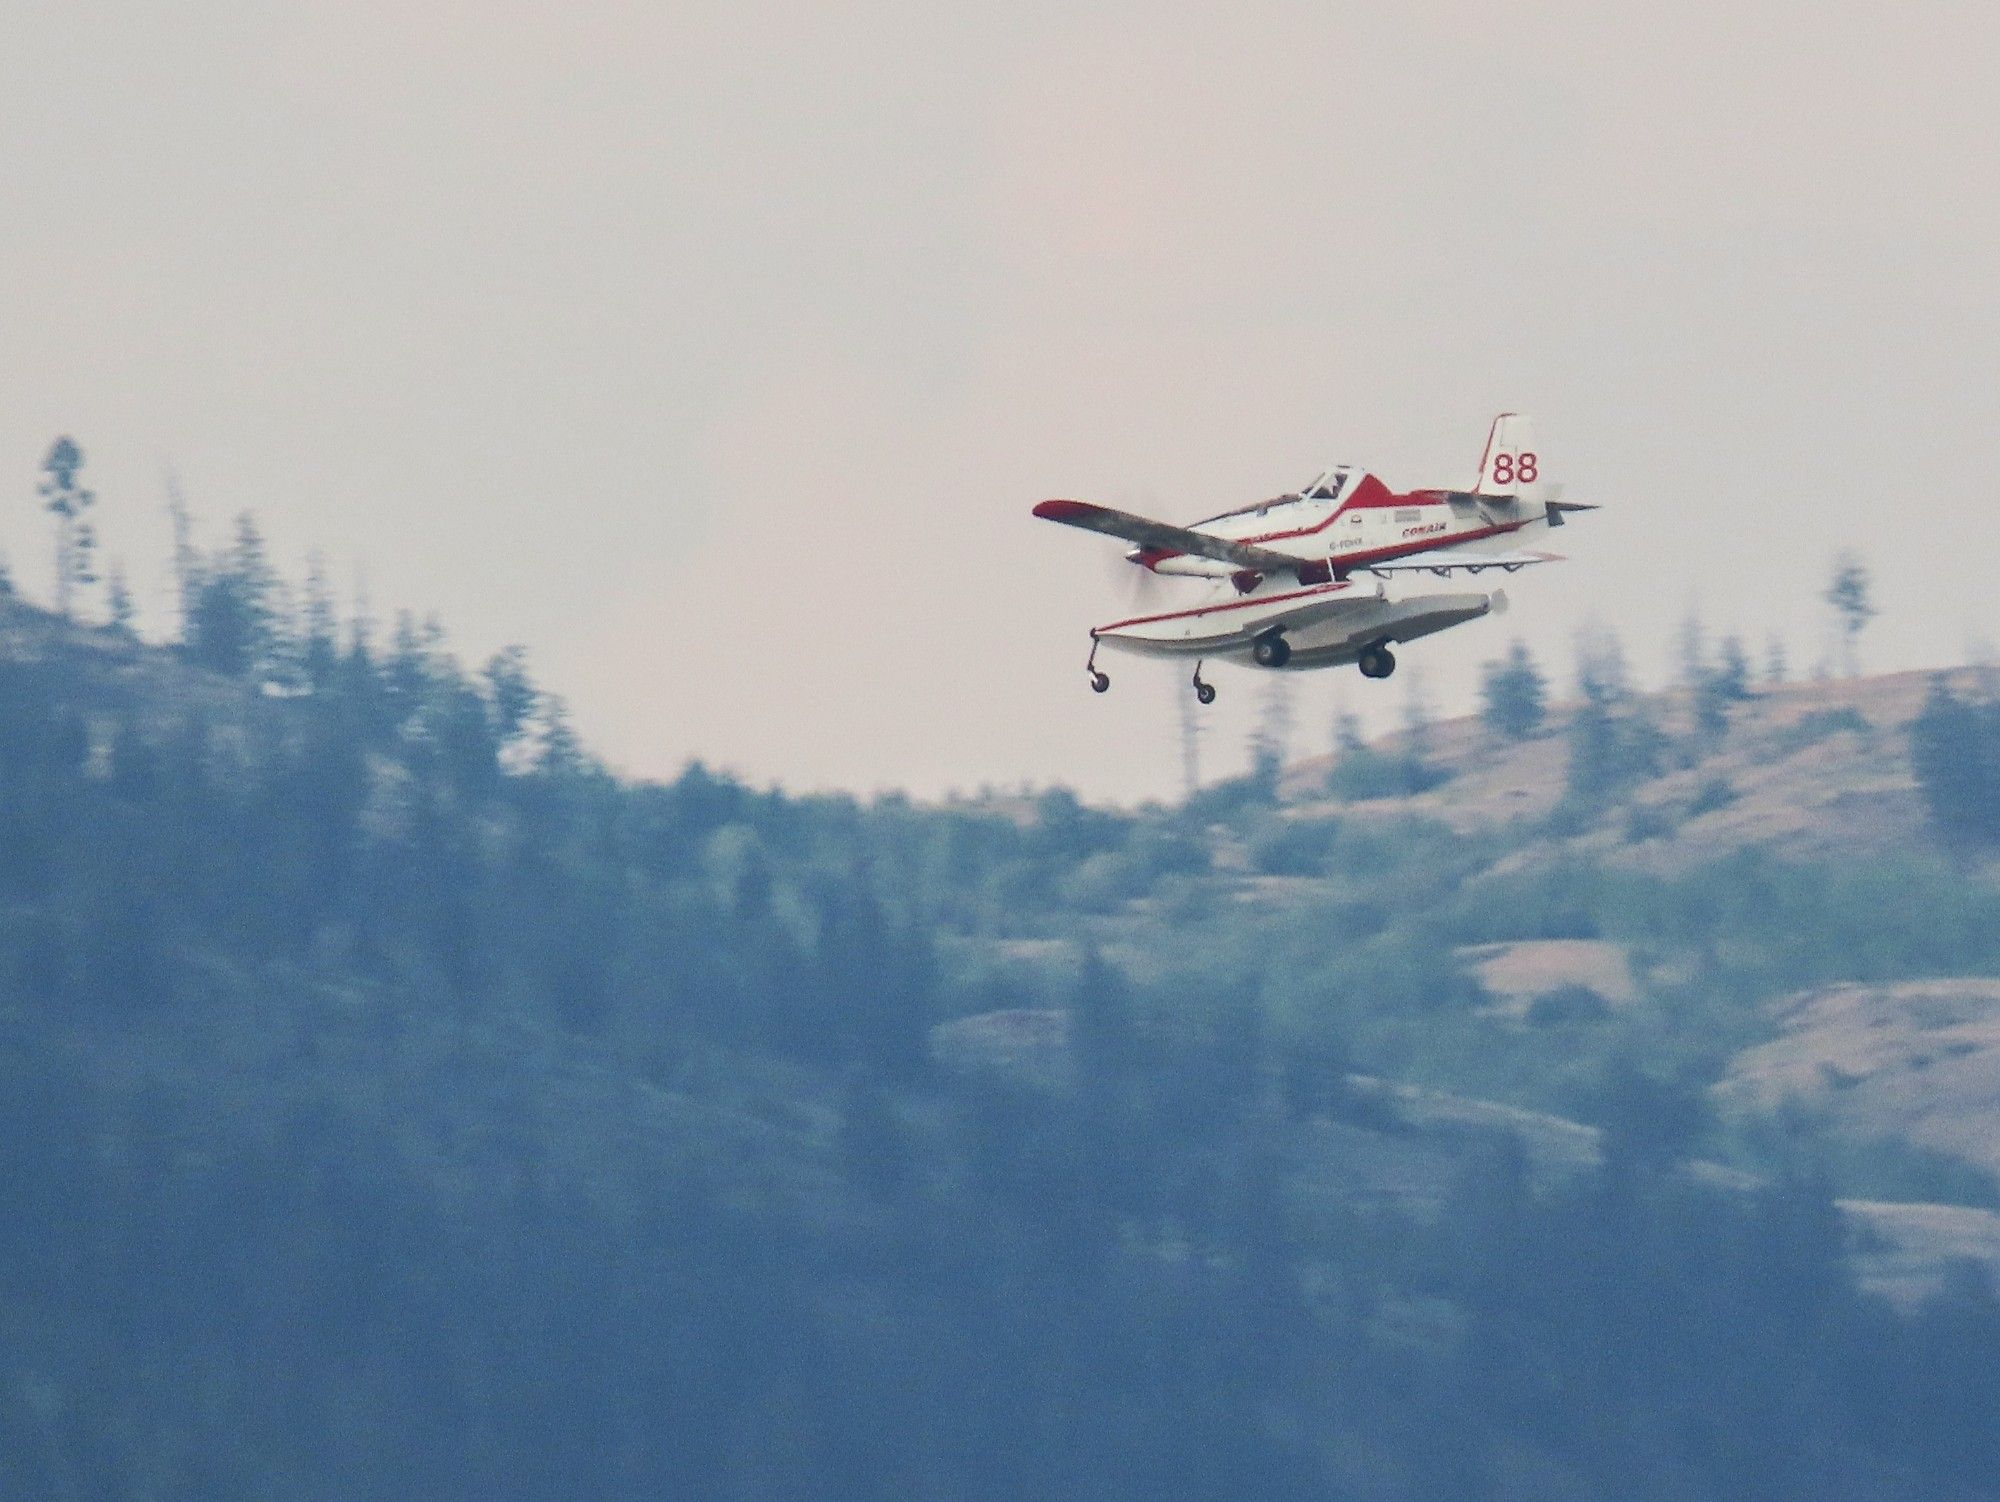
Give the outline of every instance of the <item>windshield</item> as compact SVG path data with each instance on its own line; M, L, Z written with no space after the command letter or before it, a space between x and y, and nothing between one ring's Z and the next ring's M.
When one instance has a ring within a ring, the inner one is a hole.
M1335 469L1325 472L1300 492L1304 498L1311 499L1331 500L1337 498L1346 478L1345 469Z
M1191 525L1200 526L1243 517L1266 517L1312 503L1319 505L1336 500L1347 479L1347 470L1340 468L1324 472L1300 492L1293 492L1204 518Z

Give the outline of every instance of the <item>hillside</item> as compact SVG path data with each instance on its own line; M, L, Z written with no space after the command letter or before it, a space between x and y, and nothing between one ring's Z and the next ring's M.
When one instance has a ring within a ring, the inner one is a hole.
M1287 766L1272 799L1229 784L1189 809L1114 816L1043 798L1008 798L854 822L853 806L831 800L855 860L874 861L883 824L900 820L962 846L988 844L987 869L928 874L945 954L972 977L1039 996L1072 984L1087 948L1113 958L1140 983L1207 974L1218 954L1255 968L1279 963L1244 952L1273 938L1284 955L1327 918L1351 930L1357 904L1376 907L1362 948L1431 928L1492 927L1448 947L1448 965L1489 1041L1538 1040L1546 1028L1585 1025L1624 1034L1673 1025L1659 1015L1728 962L1686 934L1610 934L1600 912L1547 910L1549 892L1583 873L1609 873L1631 893L1674 891L1715 867L1815 871L1908 864L1921 879L1989 898L1992 868L1942 849L1915 789L1908 736L1932 674L1790 684L1731 704L1725 731L1696 745L1687 695L1638 695L1632 708L1660 733L1659 766L1589 811L1564 807L1574 705L1554 708L1539 733L1517 742L1494 736L1475 717L1444 721L1364 747L1357 755L1384 763L1420 755L1436 784L1420 792L1338 796L1335 757ZM1981 997L2000 981L1910 975L1885 986L1801 990L1775 985L1731 1019L1730 1049L1702 1061L1726 1112L1768 1114L1793 1104L1840 1132L1909 1143L1994 1170ZM238 758L300 735L312 705L105 631L73 628L18 602L0 601L0 660L64 665L63 700L81 713L94 772L109 776L115 736L136 717L150 742L168 744L194 727ZM374 809L386 816L408 769L376 751ZM714 814L728 847L746 796L718 781ZM1074 856L1026 902L1021 867L1042 868L1067 843ZM1366 979L1368 963L1337 948L1323 956L1337 982ZM1966 998L1951 1037L1934 1037L1941 993ZM1510 1093L1521 1106L1550 1106L1558 1097L1531 1081ZM1978 693L1984 674L1962 669L1950 681ZM1462 1087L1471 1081L1448 1069L1431 1082ZM980 1017L947 1026L979 1037ZM784 859L751 837L757 860ZM1870 1039L1864 1061L1854 1051L1858 1028Z
M1635 695L1617 705L1617 730L1653 764L1581 799L1567 716L1517 746L1460 723L1161 809L1094 809L1061 791L942 807L752 790L695 766L663 785L612 778L509 660L469 673L423 633L271 623L232 644L142 645L0 600L0 1203L0 1493L49 1497L385 1496L1704 1496L1769 1490L1770 1467L1820 1496L1986 1496L2000 1460L2000 1307L1977 1269L1999 1246L1981 1090L2000 949L2000 891L1927 828L1903 742L1916 680L1803 687L1732 704L1721 736L1676 733L1674 703ZM1869 862L1827 811L1879 805Z
M1774 1006L1779 1035L1736 1056L1716 1090L1723 1102L1746 1109L1792 1109L1815 1114L1849 1132L1901 1138L2000 1173L2000 979L1976 978L1838 985L1788 996Z
M1494 735L1476 717L1387 738L1354 754L1374 766L1420 755L1435 786L1339 797L1338 757L1322 757L1285 768L1276 799L1246 819L1241 810L1207 826L1212 867L1109 905L1091 925L1097 938L1138 976L1201 968L1203 944L1239 955L1254 932L1289 959L1309 951L1333 984L1366 989L1380 932L1353 959L1337 941L1315 947L1301 935L1352 931L1355 905L1379 885L1406 911L1376 918L1416 944L1464 925L1467 894L1482 894L1476 925L1519 937L1448 945L1449 968L1485 1025L1488 1058L1425 1060L1425 1045L1399 1040L1422 1080L1462 1090L1496 1087L1513 1105L1430 1095L1425 1119L1476 1120L1491 1112L1588 1104L1549 1051L1631 1052L1711 1080L1725 1156L1759 1174L1772 1167L1772 1141L1802 1138L1839 1181L1861 1234L1867 1276L1907 1300L1967 1258L2000 1271L2000 956L1989 939L1907 944L1894 933L1866 942L1880 924L1863 901L1862 930L1835 919L1833 944L1812 954L1813 930L1738 936L1733 954L1697 928L1700 912L1676 912L1716 873L1740 887L1748 927L1784 923L1787 908L1817 924L1826 914L1782 886L1825 872L1830 885L1901 887L1900 902L1950 894L1933 917L1941 931L1994 911L1995 858L1942 846L1911 769L1910 727L1938 675L1908 673L1767 688L1730 705L1720 732L1698 739L1687 694L1637 695L1628 711L1658 729L1659 765L1595 809L1565 807L1576 705L1553 709L1540 732L1516 743ZM1539 1160L1591 1162L1591 1130L1543 1108L1510 1118ZM1604 913L1549 906L1551 890L1610 879L1620 905L1660 900L1670 910L1617 915L1628 935L1608 936ZM1843 973L1835 954L1853 952L1853 974L1910 978L1798 990L1784 980ZM1943 676L1959 693L1983 697L1991 685L1985 670ZM1412 1171L1399 1179L1411 1201L1434 1197L1441 1186ZM1741 994L1718 1020L1698 994L1719 986ZM1510 885L1526 889L1518 912L1496 894ZM1920 953L1928 947L1943 960L1932 976Z
M1523 860L1589 859L1671 873L1747 848L1791 859L1934 855L1937 847L1912 777L1908 731L1935 675L1913 672L1858 679L1831 679L1766 688L1730 707L1726 732L1695 754L1677 745L1657 775L1642 778L1618 801L1560 839L1528 838L1518 853ZM1431 818L1465 834L1547 821L1564 793L1566 736L1577 707L1554 709L1543 732L1519 743L1499 741L1472 717L1438 723L1423 730L1425 758L1450 775L1436 789L1415 795L1367 800L1373 818ZM1321 796L1334 759L1319 758L1288 767L1283 790L1295 816L1308 817L1338 808ZM1671 740L1684 741L1694 733L1687 694L1641 695L1638 706ZM1959 670L1947 679L1964 690L1977 690L1988 676L1983 670ZM1407 746L1408 736L1397 736L1376 748L1391 755Z

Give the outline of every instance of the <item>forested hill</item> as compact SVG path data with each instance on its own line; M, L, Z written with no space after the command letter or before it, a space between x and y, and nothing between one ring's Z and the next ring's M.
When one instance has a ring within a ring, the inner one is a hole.
M2000 1485L2000 1311L1979 1265L1997 1198L1976 1115L2000 1024L2000 894L1984 874L2000 724L1976 683L1761 688L1717 679L1665 700L1598 678L1563 712L1503 680L1485 718L1215 787L1180 808L1106 811L1058 791L947 807L760 792L694 767L667 785L608 776L511 653L469 673L427 631L337 628L322 610L281 636L222 585L194 596L186 641L159 647L0 599L0 1497L1412 1498L1990 1497ZM1832 827L1889 804L1898 834L1860 862ZM1798 812L1845 777L1873 791Z

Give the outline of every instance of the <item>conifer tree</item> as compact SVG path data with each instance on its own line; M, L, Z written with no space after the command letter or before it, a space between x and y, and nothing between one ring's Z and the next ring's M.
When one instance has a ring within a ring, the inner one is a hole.
M1845 676L1852 677L1858 674L1858 637L1871 619L1878 613L1872 599L1872 585L1867 567L1851 552L1844 551L1835 558L1833 574L1823 597L1834 611L1840 633L1842 666Z
M1935 824L1949 838L1980 843L2000 842L2000 705L1971 703L1955 694L1942 675L1933 680L1923 708L1910 727L1912 769L1921 795Z
M107 607L111 629L121 635L130 636L134 634L135 607L121 565L114 561L110 569L107 585Z
M483 672L494 732L501 746L509 745L523 734L538 704L539 696L527 669L525 649L515 644L504 649L489 660Z
M96 581L92 566L96 535L87 515L96 500L95 493L77 480L85 457L73 439L63 435L56 440L41 465L45 477L38 487L46 508L56 519L56 613L69 619L77 589Z
M260 659L268 655L273 644L281 613L278 608L278 580L254 517L246 511L237 518L236 532L227 567L236 580L238 596L245 614L254 658Z
M1691 691L1698 692L1708 671L1708 651L1705 627L1697 607L1691 605L1677 632L1675 647L1679 675L1682 685Z
M581 770L584 760L581 744L570 722L566 703L558 696L546 693L542 698L542 735L536 766L544 775L556 777L570 776Z
M1740 639L1733 634L1724 638L1714 661L1701 663L1693 683L1694 714L1698 747L1712 748L1727 731L1729 707L1750 697L1748 661Z
M405 610L398 612L392 634L384 678L399 725L408 721L422 703L430 683L429 657L424 638L412 614Z
M333 602L322 559L315 553L309 560L301 623L300 664L307 686L316 693L325 691L332 683L338 663L337 625Z
M1582 702L1570 721L1567 791L1572 802L1588 809L1657 769L1662 748L1659 729L1632 699L1622 646L1614 633L1598 629L1578 639L1577 682Z
M1764 680L1767 685L1774 686L1781 685L1789 681L1789 665L1787 649L1783 637L1774 631L1767 639L1764 667Z
M201 559L193 540L192 519L177 478L170 470L164 479L168 497L167 507L172 533L172 555L178 616L179 638L184 646L191 641L201 569Z
M1523 641L1517 637L1511 642L1505 659L1486 662L1482 670L1482 719L1489 729L1508 740L1524 740L1540 727L1545 714L1546 681Z
M192 591L192 606L184 626L184 648L195 661L229 676L270 673L288 667L291 648L288 596L271 564L255 519L247 512L239 516L233 542L226 551L190 560L187 572Z
M1740 637L1733 633L1722 639L1711 678L1714 689L1724 700L1737 701L1750 697L1750 667L1747 654Z
M1250 739L1251 782L1265 799L1274 799L1288 750L1291 731L1290 683L1283 675L1273 674L1265 686L1257 724Z

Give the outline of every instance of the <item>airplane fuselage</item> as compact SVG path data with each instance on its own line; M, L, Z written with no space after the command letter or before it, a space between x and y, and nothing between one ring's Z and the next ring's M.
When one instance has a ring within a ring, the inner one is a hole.
M1433 490L1398 493L1364 470L1336 471L1303 491L1207 519L1188 529L1299 559L1298 570L1258 572L1164 548L1140 548L1127 556L1159 574L1207 580L1210 587L1180 608L1138 615L1099 626L1091 634L1107 644L1147 655L1228 655L1249 651L1257 638L1281 626L1299 649L1291 660L1302 668L1350 657L1360 643L1387 636L1403 641L1484 612L1486 596L1439 597L1451 619L1421 631L1403 608L1390 604L1379 581L1365 578L1369 567L1451 548L1453 564L1478 570L1481 546L1549 518L1544 501ZM1422 615L1438 614L1425 604Z
M1299 494L1286 495L1197 523L1190 530L1257 546L1300 559L1306 565L1324 564L1337 573L1434 549L1501 537L1545 518L1546 506L1538 501L1435 490L1396 493L1366 471L1346 471ZM1160 549L1136 551L1133 560L1158 572L1214 577L1241 571Z

